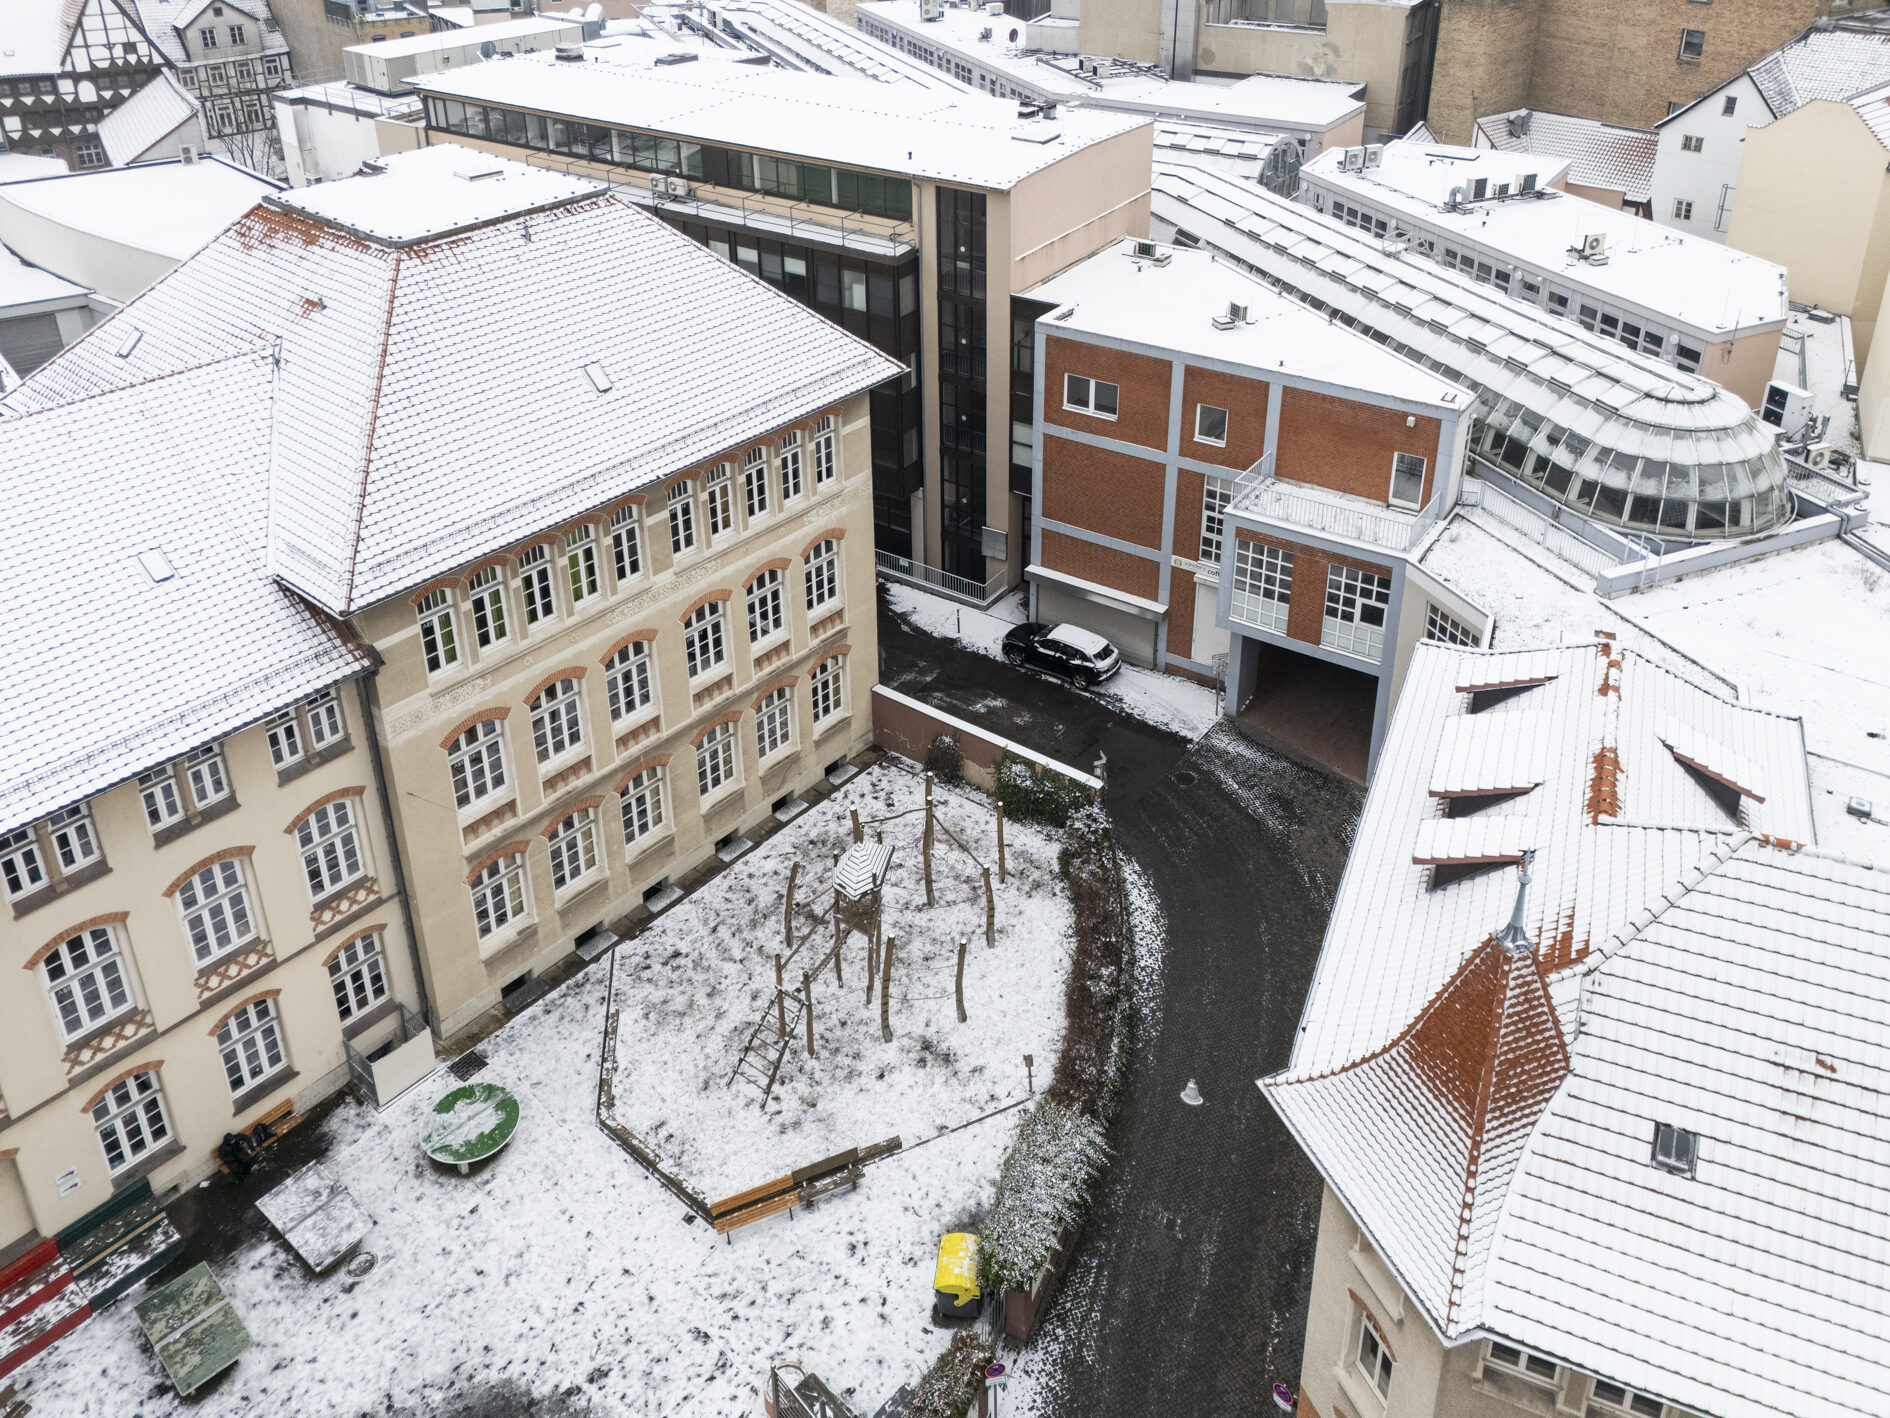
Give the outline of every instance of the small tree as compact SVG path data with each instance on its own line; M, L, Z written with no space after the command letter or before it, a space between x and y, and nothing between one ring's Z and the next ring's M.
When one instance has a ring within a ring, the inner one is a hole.
M939 782L958 783L963 781L963 757L961 748L955 738L947 734L940 734L933 739L927 751L924 766Z

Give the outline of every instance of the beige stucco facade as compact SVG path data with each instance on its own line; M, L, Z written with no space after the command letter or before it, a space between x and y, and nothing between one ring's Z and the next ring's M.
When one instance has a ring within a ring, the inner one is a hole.
M750 828L871 740L870 690L876 675L870 437L865 394L668 477L658 484L357 614L352 623L384 661L370 688L436 1033L450 1039L500 1000L503 988L569 955L581 935L624 924L651 890L702 863L726 836ZM723 656L690 674L683 623L704 608L719 623ZM543 548L555 609L528 625L522 576L535 549ZM784 624L751 644L749 593L777 576ZM498 746L503 768L455 776L449 751L470 732ZM431 616L451 615L455 658L429 673L420 606ZM610 686L620 652L647 661L650 699L639 706ZM732 738L733 778L702 792L698 762L724 734ZM765 449L768 507L749 516L743 470L750 448ZM761 758L764 701L785 690L788 741ZM668 489L681 484L696 545L673 552ZM502 596L506 635L481 646L477 593ZM716 531L707 489L717 466L726 464L730 526ZM799 436L801 492L782 499L782 442ZM816 606L811 556L838 558L836 592ZM479 917L472 880L489 870L483 889L504 892L503 922ZM637 531L638 568L620 577L613 538L628 525ZM577 716L535 725L533 713L574 690ZM838 709L815 719L817 670L826 694L838 672ZM820 439L833 439L835 476L820 480ZM576 600L572 590L590 577L584 547L594 551L595 590ZM554 851L580 868L554 880ZM656 822L646 792L661 782Z
M345 1035L366 1052L399 1026L395 1004L419 1007L413 959L359 683L343 681L326 701L290 707L294 732L259 723L208 746L221 770L204 760L159 766L160 783L124 782L83 803L97 856L62 876L48 823L36 825L50 886L7 901L5 956L13 977L0 1002L0 1255L69 1225L143 1175L160 1192L211 1173L224 1134L244 1129L286 1099L303 1108L346 1084ZM121 1082L139 1090L140 1127L118 1133L121 1165L114 1168L92 1110ZM276 1050L259 1045L237 1087L227 1071L222 1027L257 1023L258 1013L273 1017ZM335 847L318 894L304 862L306 846ZM174 804L178 815L154 828L143 799L147 786ZM88 966L99 986L62 1011L56 989L82 980ZM334 976L359 971L345 1020ZM153 1126L140 1076L155 1081L162 1121ZM369 953L377 960L378 987L358 962Z

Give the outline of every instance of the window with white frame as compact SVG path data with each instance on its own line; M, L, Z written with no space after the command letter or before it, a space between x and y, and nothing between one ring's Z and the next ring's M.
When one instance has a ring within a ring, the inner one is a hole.
M54 856L62 873L68 875L100 858L100 849L88 805L80 804L53 814L47 819L47 826Z
M783 578L779 569L771 569L760 574L750 583L747 594L748 631L751 644L760 642L784 629Z
M801 441L799 432L789 431L782 436L777 452L782 500L786 501L801 495L803 490Z
M1208 475L1204 480L1199 559L1204 563L1218 567L1221 559L1225 509L1231 504L1234 486L1232 480Z
M634 503L618 509L611 517L612 552L616 577L620 584L640 574L642 567L639 509Z
M193 804L200 810L229 796L231 790L228 775L219 744L201 746L187 754L183 761L184 778Z
M697 746L698 785L701 796L707 797L734 780L737 768L735 749L735 726L732 721L719 724L707 732Z
M1425 638L1449 644L1476 647L1480 646L1480 637L1461 622L1434 604L1428 606Z
M567 572L572 602L577 605L597 594L600 586L595 527L587 523L571 529L565 535Z
M1722 107L1722 116L1733 116L1736 111L1738 100L1737 96L1727 95L1724 99Z
M832 480L836 474L835 428L834 419L830 416L824 416L815 424L815 434L812 444L812 455L816 487Z
M606 683L610 716L614 722L635 716L651 705L653 698L652 669L653 659L648 641L632 641L621 648L605 663Z
M1692 153L1699 153L1703 151L1703 135L1683 134L1681 145L1683 152Z
M548 686L530 703L534 746L538 763L548 763L581 746L583 739L580 683L575 679L562 679Z
M1234 579L1230 612L1235 619L1282 634L1287 629L1294 558L1292 552L1237 538L1234 549Z
M1227 438L1228 410L1204 404L1198 404L1194 437L1195 441L1216 446L1225 446Z
M1323 646L1374 660L1381 658L1391 583L1389 577L1336 564L1329 567L1321 642Z
M743 473L746 511L751 520L765 513L769 504L766 449L758 446L749 450L745 456Z
M239 1008L218 1031L217 1040L231 1093L237 1095L284 1068L285 1056L274 998L263 998Z
M477 644L482 650L503 641L509 636L503 580L499 567L486 567L469 578L469 596Z
M36 832L29 825L0 836L0 882L10 900L34 893L48 885Z
M688 673L692 680L722 665L726 658L722 601L708 601L692 612L684 622L685 650Z
M552 583L549 550L543 543L525 549L518 557L520 588L526 624L534 624L556 618L555 590Z
M820 724L844 708L843 657L835 656L817 665L810 675L810 687L812 703L812 719L815 724Z
M494 795L506 787L508 781L505 762L503 724L498 718L488 718L472 725L449 744L448 755L456 805L463 809Z
M1683 61L1698 61L1703 55L1706 37L1703 30L1688 28L1682 30L1679 52L1679 58Z
M429 673L438 672L455 664L459 658L450 593L444 587L428 593L416 605L423 651Z
M342 738L347 730L337 693L331 689L322 691L305 701L303 709L309 732L309 741L313 749L319 749Z
M762 701L756 712L756 731L758 758L765 760L774 753L789 746L792 740L793 695L790 687L782 686L770 692Z
M667 493L667 510L673 554L678 556L696 546L693 489L692 484L685 479L670 486Z
M297 837L311 898L318 901L365 874L366 865L358 834L354 799L344 798L320 806L297 826Z
M91 1111L91 1118L110 1171L115 1174L134 1163L172 1136L157 1073L155 1069L142 1071L112 1085Z
M189 878L178 890L177 899L194 961L200 967L257 939L258 929L251 906L245 874L240 859L230 859L205 867Z
M1559 1367L1555 1362L1515 1346L1491 1340L1486 1362L1526 1376L1552 1384L1558 1379Z
M327 966L340 1020L347 1023L382 1003L389 995L384 966L381 937L377 933L368 933L345 945Z
M507 854L494 859L473 878L470 885L477 934L482 940L528 914L528 899L525 875L525 858L523 852Z
M595 809L588 808L572 813L561 821L548 837L552 879L555 888L561 890L596 871L600 860L598 849Z
M116 925L101 924L73 934L44 958L41 970L64 1037L73 1040L131 1008L133 1000Z
M1394 1370L1394 1361L1365 1313L1361 1309L1359 1321L1360 1333L1356 1356L1357 1369L1381 1399L1387 1397Z
M810 612L838 600L840 593L840 564L839 543L837 539L827 538L817 543L804 554L803 561L805 599Z
M664 769L660 766L652 766L633 776L620 792L625 844L638 842L661 828L665 821L664 786Z
M1119 402L1119 389L1116 384L1066 373L1064 384L1064 407L1069 410L1088 413L1102 418L1113 419L1117 417Z
M280 712L269 721L267 727L267 739L272 761L279 769L301 760L306 752L300 722L296 711L291 709Z
M184 809L176 773L170 765L140 774L137 782L148 825L154 832L184 817Z
M1673 204L1672 219L1679 221L1692 221L1693 203L1689 200L1675 199Z
M1421 456L1400 452L1394 454L1388 499L1391 505L1416 508L1422 505L1424 480L1428 461Z
M733 511L732 483L728 464L721 464L711 471L704 483L705 512L711 537L720 537L731 532L735 523Z
M1639 1418L1661 1418L1665 1408L1662 1401L1649 1395L1641 1394L1616 1383L1598 1379L1593 1386L1589 1408L1590 1418L1611 1418L1618 1413L1635 1415Z

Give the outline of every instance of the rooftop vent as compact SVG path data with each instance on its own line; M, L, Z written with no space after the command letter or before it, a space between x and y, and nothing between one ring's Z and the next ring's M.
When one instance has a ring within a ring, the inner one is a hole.
M471 182L481 181L501 176L503 169L495 165L488 167L480 167L457 169L454 174L457 178Z
M1129 254L1138 259L1149 261L1158 266L1165 266L1172 261L1172 253L1161 249L1156 242L1149 240L1136 240Z
M1229 319L1237 323L1246 323L1250 321L1250 308L1248 304L1240 302L1230 302L1226 313Z
M153 549L139 553L137 558L141 566L153 584L160 584L173 578L175 574L174 568L164 551Z
M1698 1158L1698 1136L1695 1132L1665 1123L1656 1125L1651 1160L1654 1166L1665 1171L1690 1177L1696 1174Z
M582 46L578 44L560 44L555 47L555 60L565 62L582 62L584 57Z
M693 52L679 52L660 55L652 62L655 67L665 67L697 61L699 56Z
M115 357L122 359L128 358L135 350L141 341L143 331L133 326L115 351Z
M1584 236L1580 245L1580 254L1583 259L1591 260L1604 256L1607 240L1606 233L1596 232Z
M1518 187L1520 193L1527 194L1536 191L1538 175L1534 173L1525 173L1520 175Z
M613 383L605 367L600 362L592 362L583 366L583 373L597 393L602 394L611 390Z

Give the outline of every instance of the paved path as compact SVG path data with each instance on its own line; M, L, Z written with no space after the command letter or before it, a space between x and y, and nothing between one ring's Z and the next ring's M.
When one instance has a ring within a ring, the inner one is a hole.
M1076 766L1090 768L1100 750L1109 756L1109 799L1124 845L1152 880L1168 916L1167 964L1159 1027L1142 1046L1128 1099L1111 1139L1117 1155L1075 1263L1026 1364L1055 1368L1049 1384L1060 1418L1130 1415L1250 1418L1273 1410L1266 1389L1277 1379L1296 1385L1321 1187L1317 1175L1260 1096L1253 1079L1285 1063L1361 798L1356 789L1268 753L1225 724L1194 745L1130 719L1095 699L918 632L881 613L883 682ZM1192 1076L1208 1101L1200 1108L1185 1107L1177 1096Z

